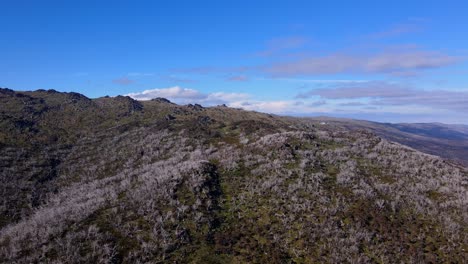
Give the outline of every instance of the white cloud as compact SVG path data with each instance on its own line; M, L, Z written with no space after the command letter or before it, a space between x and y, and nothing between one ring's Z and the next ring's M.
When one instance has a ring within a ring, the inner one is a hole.
M252 100L250 94L240 93L235 93L217 92L205 94L197 90L175 86L175 87L145 90L141 92L126 94L129 96L137 100L150 100L154 98L161 97L166 98L176 103L181 104L198 103L207 106L225 104L231 107L240 108L262 112L279 114L292 112L305 113L313 111L317 112L332 111L332 109L327 109L325 101L319 105L315 104L309 104L307 105L300 103L296 100L286 100L270 101ZM323 107L319 109L317 106Z
M178 87L177 86L169 88L157 89L144 90L143 92L134 93L130 93L126 95L138 100L150 100L154 98L160 97L167 98L171 100L182 99L187 99L196 100L204 97L203 94L196 90Z
M208 94L206 99L209 101L210 100L222 100L226 102L239 101L245 100L249 98L250 97L248 94L240 93L231 93L218 92L214 93Z
M198 103L209 106L209 105L226 104L235 101L245 100L249 98L249 95L241 93L230 93L220 92L204 94L197 90L175 86L175 87L156 89L145 90L141 92L128 94L126 95L138 100L150 100L154 98L161 97L166 98L179 104Z
M378 106L384 106L388 109L390 107L401 106L407 108L411 106L416 106L426 108L431 112L435 111L439 111L443 109L454 111L468 111L468 91L440 90L428 90L416 89L411 87L385 82L379 82L378 81L363 83L352 83L340 85L333 87L315 89L299 94L295 97L301 99L312 98L318 96L325 99L338 100L363 100L370 97L373 100L369 103Z
M250 102L244 101L245 102L240 101L238 102L232 102L229 106L240 108L242 108L246 110L251 110L263 112L276 113L282 113L286 111L287 109L291 108L292 104L290 101L248 101Z
M247 110L262 112L266 113L283 114L297 114L320 113L329 113L334 112L332 105L328 105L324 100L319 103L313 102L309 104L305 104L299 101L291 100L264 101L256 100L250 100L248 101L241 101L231 102L229 106L237 108L241 108Z

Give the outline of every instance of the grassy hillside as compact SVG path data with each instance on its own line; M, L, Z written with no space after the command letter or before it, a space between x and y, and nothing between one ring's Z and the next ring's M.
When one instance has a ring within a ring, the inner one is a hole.
M49 91L21 92L0 89L0 262L95 263L168 263L408 263L443 262L462 263L468 259L468 191L468 172L464 167L381 138L365 129L334 121L322 126L317 120L282 117L223 107L204 108L198 105L179 106L162 99L140 102L124 96L90 99L78 94Z

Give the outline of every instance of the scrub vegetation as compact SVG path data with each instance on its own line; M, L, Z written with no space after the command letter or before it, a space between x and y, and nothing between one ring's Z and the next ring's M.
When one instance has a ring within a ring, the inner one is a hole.
M275 116L220 106L207 108L197 105L180 106L161 98L148 101L138 101L122 96L91 99L79 94L40 90L32 92L18 92L0 88L0 262L9 263L311 263L463 263L468 257L468 170L462 166L382 138L364 129L353 129L339 122L324 123L317 120Z

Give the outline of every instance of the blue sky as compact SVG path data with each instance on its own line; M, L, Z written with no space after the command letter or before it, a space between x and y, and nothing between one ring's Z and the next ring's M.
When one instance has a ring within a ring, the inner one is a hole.
M206 105L225 104L250 110L302 116L325 115L366 119L387 122L425 122L468 123L468 38L466 33L468 1L342 1L235 1L19 1L0 1L0 86L18 90L52 89L79 92L91 97L125 94L141 100L162 96L182 104L198 102Z

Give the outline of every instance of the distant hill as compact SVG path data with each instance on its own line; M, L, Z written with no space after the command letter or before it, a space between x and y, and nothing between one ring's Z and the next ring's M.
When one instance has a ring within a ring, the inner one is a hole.
M0 88L0 263L464 263L468 257L468 170L461 165L446 158L463 162L466 127L437 124L384 124L362 121L325 118L293 118L240 110L223 106L177 105L161 98L149 101L138 101L122 96L90 99L80 94L43 90L23 92ZM445 158L424 153L416 149L439 155Z
M401 123L397 124L381 123L367 121L347 119L343 119L323 117L311 119L320 122L324 122L341 125L351 129L366 129L382 137L414 148L423 152L439 156L459 163L468 166L468 125L453 125L437 123Z

